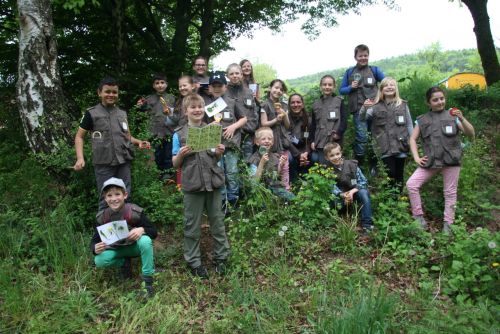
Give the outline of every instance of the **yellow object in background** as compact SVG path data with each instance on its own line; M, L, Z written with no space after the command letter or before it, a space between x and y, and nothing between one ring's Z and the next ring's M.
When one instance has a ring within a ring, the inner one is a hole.
M481 89L486 89L486 81L484 75L479 73L464 72L462 73L458 73L440 82L444 84L447 89L459 89L467 85L477 86Z

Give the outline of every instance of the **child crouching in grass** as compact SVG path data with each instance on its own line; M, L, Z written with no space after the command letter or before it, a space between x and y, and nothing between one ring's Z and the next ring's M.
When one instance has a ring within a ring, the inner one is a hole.
M102 189L102 194L108 207L97 214L97 226L116 221L126 220L129 231L128 237L113 244L109 245L103 242L96 226L95 233L91 241L91 250L95 256L94 260L96 267L100 268L105 267L122 267L122 276L126 279L131 277L131 258L140 256L142 264L142 276L145 286L145 292L147 297L151 297L154 295L153 282L154 266L153 247L153 240L157 235L157 230L150 222L148 218L144 213L142 208L134 204L128 203L124 203L128 196L124 180L113 177L104 182Z
M341 211L356 201L361 207L361 223L364 234L371 232L374 228L372 218L372 213L370 196L367 187L367 181L360 169L356 160L345 160L342 155L341 146L337 143L327 143L323 149L325 158L333 168L336 178L336 184L333 190L335 196L340 197L342 205Z
M248 160L248 161L252 175L257 181L263 180L267 188L269 188L272 192L274 194L287 201L291 201L295 198L294 194L286 190L285 186L280 178L281 172L283 167L287 161L287 157L271 151L274 143L274 139L273 130L268 127L260 127L255 134L255 139L256 143L259 148Z

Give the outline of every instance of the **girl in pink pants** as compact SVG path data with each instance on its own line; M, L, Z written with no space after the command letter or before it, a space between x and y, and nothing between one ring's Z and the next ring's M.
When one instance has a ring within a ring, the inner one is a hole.
M420 187L438 173L443 173L444 213L443 233L450 234L450 226L454 220L458 181L462 151L459 131L472 139L474 136L474 128L465 118L460 110L453 108L445 110L446 99L443 90L438 87L432 87L426 93L426 100L430 108L429 112L417 118L416 124L409 141L413 157L418 166L416 170L408 180L406 184L408 189L412 212L414 219L420 222L423 229L427 228L427 224L424 218L420 195ZM420 136L422 140L424 156L420 157L417 146L417 140Z

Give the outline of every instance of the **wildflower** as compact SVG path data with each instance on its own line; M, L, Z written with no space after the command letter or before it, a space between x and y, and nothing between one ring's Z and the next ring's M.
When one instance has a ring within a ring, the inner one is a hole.
M496 248L496 243L494 241L490 241L488 244L488 246L491 250L492 249Z
M478 227L477 226L476 231L482 231L483 228L482 227Z
M284 233L285 232L288 230L288 227L286 226L282 226L281 229Z
M280 237L284 237L285 233L284 231L280 230L278 233L278 234Z
M400 199L402 201L406 201L409 199L405 196L401 196Z
M415 250L411 249L408 253L410 256L415 256L416 254Z
M432 246L434 246L435 240L433 239L431 239L430 244Z
M492 262L492 267L496 268L496 267L500 266L500 264L498 262L494 262L493 264Z

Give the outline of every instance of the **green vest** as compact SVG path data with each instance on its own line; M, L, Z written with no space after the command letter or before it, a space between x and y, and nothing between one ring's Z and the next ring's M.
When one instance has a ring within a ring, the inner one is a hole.
M336 133L340 136L339 129L341 121L341 117L340 110L342 102L342 98L338 96L328 96L326 97L322 96L319 100L315 101L312 107L316 125L314 142L316 148L322 149L326 144L334 141L331 134Z
M371 107L373 108L372 121L372 136L375 141L375 150L378 155L383 157L396 155L409 152L409 146L408 141L409 137L408 130L406 125L407 121L407 104L403 101L398 107L393 103L388 105L382 101Z
M425 168L441 168L447 166L455 166L460 165L462 150L458 127L456 121L456 116L451 116L448 110L444 110L440 112L435 112L431 111L418 117L417 119L423 144L424 155L428 157L428 161Z
M93 124L92 134L91 132L92 142L93 164L106 164L110 165L115 162L118 164L122 164L133 159L132 143L129 139L130 135L126 112L116 107L105 108L101 103L88 110L91 116Z

